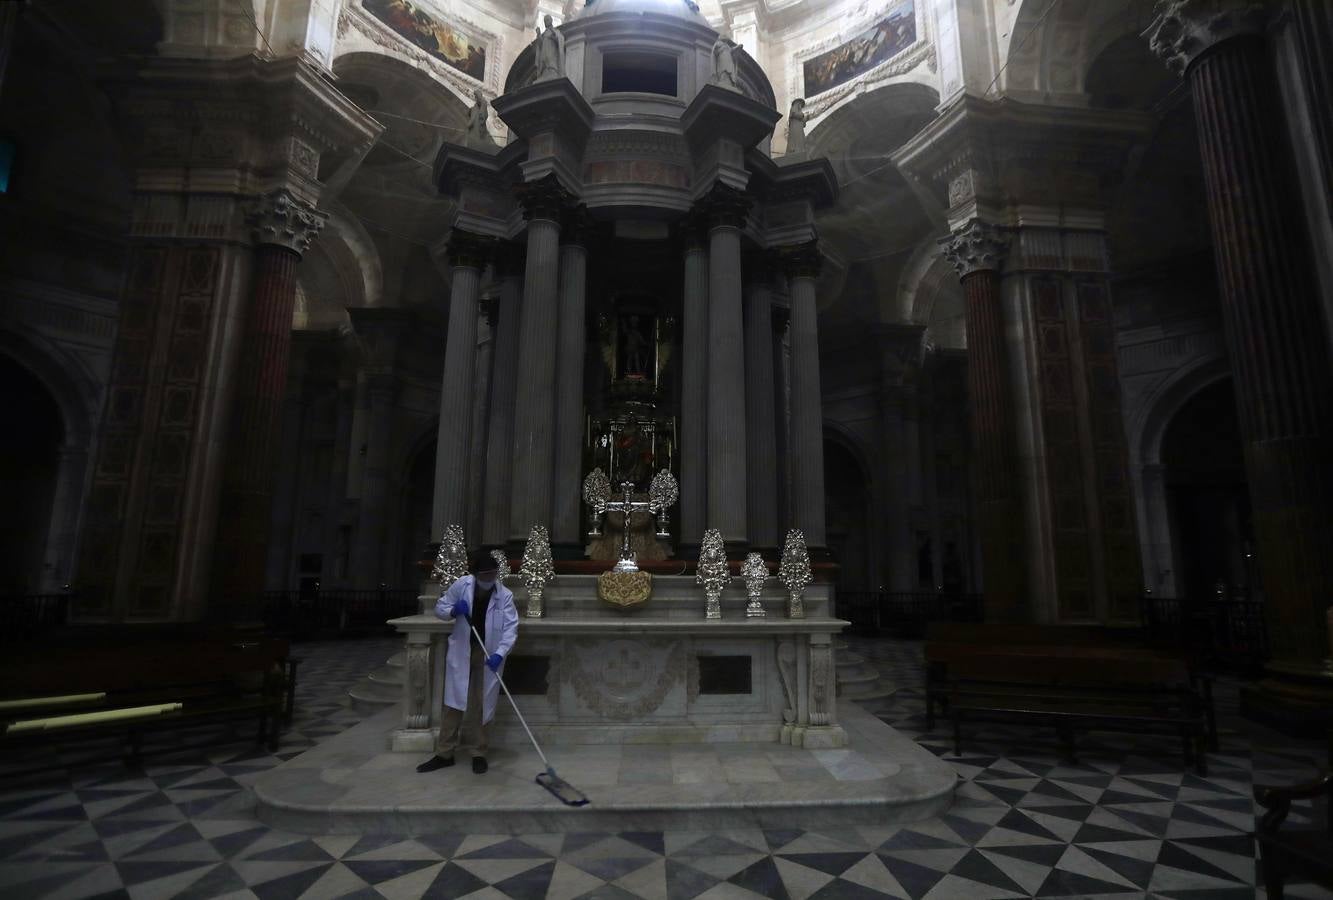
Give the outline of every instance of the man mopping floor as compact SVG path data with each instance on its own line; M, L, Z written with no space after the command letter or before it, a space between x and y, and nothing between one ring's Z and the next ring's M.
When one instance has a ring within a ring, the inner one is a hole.
M479 775L487 771L487 732L496 710L503 664L516 641L519 618L511 591L498 581L497 561L484 551L479 551L472 559L471 574L457 579L442 593L435 607L435 616L455 622L449 638L445 664L444 707L434 757L417 766L417 771L424 773L453 765L458 749L471 754L473 771ZM473 641L473 626L481 641Z

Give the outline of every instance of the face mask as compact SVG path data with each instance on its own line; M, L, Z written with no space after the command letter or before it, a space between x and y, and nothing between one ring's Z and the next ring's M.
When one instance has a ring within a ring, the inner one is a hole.
M483 578L478 577L475 581L476 585L482 588L487 589L493 588L496 582L495 577Z

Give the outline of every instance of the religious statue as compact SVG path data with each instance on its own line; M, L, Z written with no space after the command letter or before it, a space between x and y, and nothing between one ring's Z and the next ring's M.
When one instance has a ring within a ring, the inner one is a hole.
M469 110L464 136L464 145L471 149L494 151L497 147L488 129L489 105L480 87L474 89L473 94L474 104Z
M640 316L631 315L625 318L621 332L622 378L645 379L651 375L651 358L652 342L650 334L646 334L640 324Z
M734 91L743 92L738 78L735 54L739 46L727 38L719 36L712 47L712 55L714 70L709 83Z
M534 72L532 81L537 82L564 77L565 51L564 36L554 27L551 15L547 14L543 20L546 29L537 29L534 44Z
M804 109L806 102L804 98L797 98L792 101L788 117L788 136L785 156L804 156L807 151L805 130L807 121Z

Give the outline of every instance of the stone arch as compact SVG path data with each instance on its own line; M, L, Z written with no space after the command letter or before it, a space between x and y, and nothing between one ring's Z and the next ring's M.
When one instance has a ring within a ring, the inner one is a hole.
M364 227L353 213L338 202L328 207L329 219L319 237L307 251L298 272L298 300L294 313L293 328L316 329L336 327L346 322L346 307L380 306L383 301L383 273L379 249Z
M1134 484L1144 582L1149 589L1161 595L1175 596L1178 589L1178 551L1171 523L1164 469L1161 454L1163 440L1175 415L1202 391L1230 377L1229 363L1224 356L1215 355L1197 359L1180 367L1161 383L1142 404L1144 412L1127 425L1131 461L1130 470Z
M46 390L59 412L62 430L50 515L45 542L40 590L49 592L61 589L72 578L77 547L79 516L86 487L100 397L99 389L78 363L58 347L38 336L0 329L0 353L26 371Z
M870 450L857 435L840 423L825 420L823 432L825 464L825 500L830 546L843 550L843 558L839 560L844 567L842 586L862 590L873 590L878 583L879 562L876 550L880 546L878 521L875 512L876 483L875 470L869 464ZM853 493L857 481L863 486L858 503ZM841 472L844 478L829 478L830 472ZM845 534L839 533L839 524L847 525ZM853 465L838 465L839 457Z
M1000 87L1008 94L1039 94L1047 98L1075 98L1083 93L1085 77L1092 62L1110 43L1127 34L1143 32L1150 20L1150 6L1139 0L1099 0L1095 3L1064 0L1022 0L1006 34L1002 31L999 43L1004 69L1000 77Z

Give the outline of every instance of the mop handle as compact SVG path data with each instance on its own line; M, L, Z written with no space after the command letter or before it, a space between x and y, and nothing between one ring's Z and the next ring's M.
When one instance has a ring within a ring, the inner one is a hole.
M497 680L503 690L519 720L542 761L543 765L549 770L551 766L518 708L502 678L496 670ZM485 645L475 627L471 622L469 617L466 616L470 630L484 654L486 653Z

